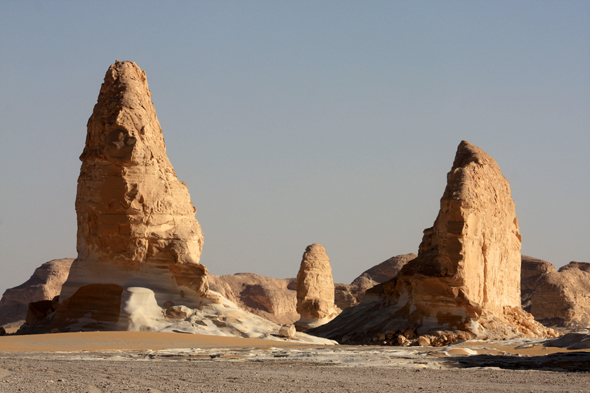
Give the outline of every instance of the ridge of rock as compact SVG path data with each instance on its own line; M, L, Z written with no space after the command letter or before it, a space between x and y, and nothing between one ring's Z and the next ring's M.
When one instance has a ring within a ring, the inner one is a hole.
M44 263L36 269L28 280L21 284L15 287L7 289L4 293L0 302L0 326L7 328L13 327L16 328L23 324L26 319L29 305L30 303L47 300L51 300L60 294L61 289L68 276L70 267L74 259L72 258L65 258L61 259L55 259Z
M535 322L532 316L520 308L521 236L509 185L495 160L482 150L464 140L459 145L451 170L447 176L447 185L440 203L440 211L432 228L426 229L416 258L405 265L395 278L368 290L362 303L348 309L326 325L308 331L309 333L343 342L366 343L373 341L384 343L394 341L402 344L423 335L428 341L442 343L471 338L505 338L522 335L534 337L552 336L554 332Z
M539 259L523 255L522 254L521 261L521 305L524 310L528 312L531 312L533 294L540 285L545 282L548 274L556 273L556 269L554 265L549 262Z
M252 273L241 273L239 274L218 276L209 275L209 283L210 289L219 293L234 303L242 309L260 316L280 325L291 325L300 318L296 310L297 299L296 294L296 279L279 279L262 276Z
M587 328L590 324L590 299L588 295L590 291L590 263L582 262L571 262L556 271L554 266L548 262L543 262L552 267L539 268L539 262L534 266L530 261L525 265L523 256L523 272L528 271L527 277L523 276L523 288L527 289L526 293L528 302L527 307L536 320L547 326L565 327L570 329L577 328Z

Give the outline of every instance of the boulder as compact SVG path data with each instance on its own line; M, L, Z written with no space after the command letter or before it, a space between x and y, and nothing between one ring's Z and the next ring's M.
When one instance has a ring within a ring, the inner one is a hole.
M312 244L306 248L297 277L297 311L301 318L295 324L299 330L304 330L312 327L316 327L324 324L336 317L341 311L334 303L334 286L330 262L324 247L319 244Z
M552 336L554 332L535 322L531 315L521 309L520 292L521 236L508 181L504 178L496 161L482 150L463 140L458 148L453 165L447 176L447 185L441 201L439 214L432 228L426 229L416 258L405 265L395 278L368 290L362 303L345 311L326 325L308 331L308 333L341 341L343 336L348 336L351 342L366 343L368 338L393 330L415 329L418 336L427 335L446 330L463 332L452 337L483 338L505 338L519 336L539 337Z
M290 324L291 325L285 325L281 326L281 327L278 334L281 338L282 337L290 339L296 336L296 329L294 325Z

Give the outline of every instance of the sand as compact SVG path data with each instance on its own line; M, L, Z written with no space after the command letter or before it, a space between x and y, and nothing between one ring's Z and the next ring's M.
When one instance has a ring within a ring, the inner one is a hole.
M505 342L471 341L443 348L418 347L338 346L307 345L280 341L171 333L136 332L92 332L0 337L0 392L287 392L437 392L590 392L590 350L573 351L543 347L542 340L513 340Z

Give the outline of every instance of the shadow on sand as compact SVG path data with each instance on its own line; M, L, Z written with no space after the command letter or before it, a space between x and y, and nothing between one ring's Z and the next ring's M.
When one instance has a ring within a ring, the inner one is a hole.
M579 372L590 372L590 353L584 352L575 352L571 353L558 353L541 356L519 357L514 356L492 355L477 355L457 358L448 361L456 367L464 368L481 367L495 367L503 369L518 370L535 370L556 371Z

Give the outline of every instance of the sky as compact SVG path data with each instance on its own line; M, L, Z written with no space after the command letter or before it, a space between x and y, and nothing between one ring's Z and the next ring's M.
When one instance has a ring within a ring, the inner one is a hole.
M23 283L42 262L76 255L76 187L88 122L107 68L116 60L133 60L145 71L172 164L180 180L186 182L206 239L201 260L213 275L249 272L279 278L296 277L305 247L315 242L326 246L335 282L349 283L363 271L395 255L417 252L424 229L433 225L458 144L465 139L493 156L510 182L523 238L522 253L562 266L573 260L590 262L590 1L493 1L210 1L188 2L134 1L1 1L0 10L0 291Z

